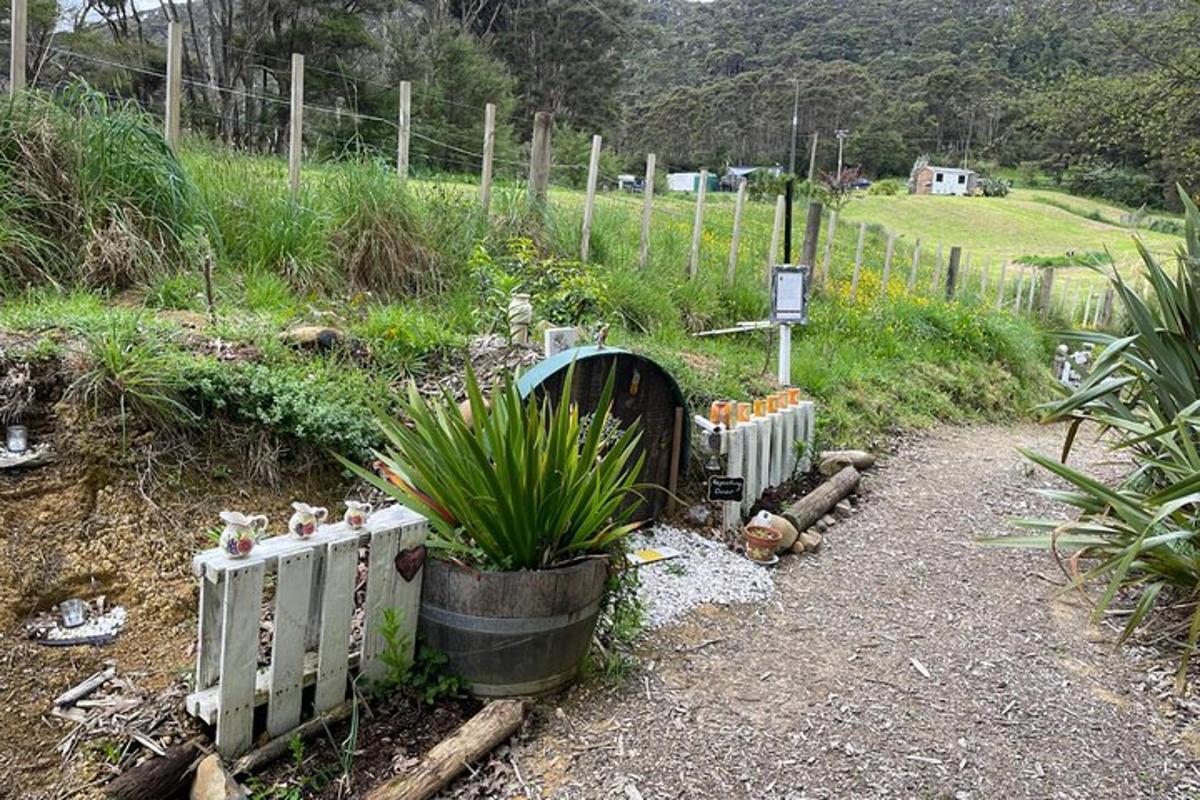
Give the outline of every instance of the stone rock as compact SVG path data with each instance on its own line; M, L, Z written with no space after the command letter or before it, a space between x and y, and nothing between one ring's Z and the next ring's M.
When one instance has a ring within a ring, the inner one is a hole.
M687 508L684 513L685 520L690 524L700 527L708 526L710 524L711 514L710 508L704 504L695 504Z
M854 510L852 505L846 500L842 500L835 505L834 512L837 517L847 517L851 515Z
M800 534L798 542L803 544L806 551L815 551L820 548L823 540L821 534L810 530Z
M826 528L834 526L837 522L837 518L831 514L826 514L821 521L825 524Z
M776 551L778 554L789 550L796 541L799 535L794 525L783 517L775 514L769 514L769 523L772 528L780 532L781 539Z
M248 794L225 769L218 755L210 754L201 760L196 770L188 800L248 800Z
M285 331L281 335L281 339L285 344L295 347L320 351L327 351L332 349L343 341L344 337L342 333L336 329L328 327L307 325L295 327Z
M805 553L805 546L802 540L804 534L800 534L800 538L797 539L789 549L791 553L799 555Z

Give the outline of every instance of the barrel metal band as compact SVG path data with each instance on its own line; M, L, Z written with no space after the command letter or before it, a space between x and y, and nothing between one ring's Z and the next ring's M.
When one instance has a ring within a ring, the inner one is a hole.
M423 604L420 611L421 617L433 623L450 627L501 635L520 635L553 631L584 620L598 613L601 601L597 600L580 609L568 613L548 617L514 618L489 617L464 614Z

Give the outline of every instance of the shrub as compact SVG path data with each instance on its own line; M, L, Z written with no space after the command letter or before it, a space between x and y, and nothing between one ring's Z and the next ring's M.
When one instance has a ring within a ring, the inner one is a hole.
M986 197L1004 197L1008 195L1011 188L1011 183L1005 179L992 177L984 177L979 182L980 192Z
M1090 165L1071 167L1066 171L1065 182L1073 194L1103 198L1131 207L1135 207L1157 203L1160 199L1154 179L1151 175L1103 163Z
M867 194L873 196L895 196L907 192L907 183L903 180L896 178L887 178L875 182L867 189Z
M1041 532L1033 536L1000 538L993 544L1042 547L1074 551L1072 562L1089 565L1086 571L1075 576L1074 585L1100 578L1108 583L1094 610L1099 618L1119 595L1137 598L1120 639L1127 639L1154 608L1165 589L1193 597L1200 584L1200 556L1195 539L1200 517L1200 495L1196 490L1200 469L1200 361L1194 334L1200 324L1200 213L1181 190L1186 211L1186 246L1173 279L1144 247L1141 252L1155 302L1146 302L1115 272L1109 280L1129 320L1130 330L1118 337L1094 332L1074 337L1100 349L1093 370L1076 391L1044 408L1048 419L1071 421L1061 461L1027 451L1027 457L1072 485L1072 491L1048 491L1044 493L1077 509L1077 516L1064 520L1023 520L1022 526ZM1133 459L1134 469L1113 488L1065 463L1078 429L1086 422L1110 434L1113 447ZM1181 680L1200 635L1200 608L1194 608L1179 673Z
M593 414L582 417L572 395L574 367L570 368L557 403L548 398L523 399L512 380L485 400L472 371L467 372L469 411L466 417L448 392L437 402L426 401L412 384L400 408L410 427L381 414L376 420L389 445L376 455L389 474L387 481L341 457L341 462L403 504L426 516L433 528L430 545L491 570L544 569L581 556L605 553L632 529L633 504L626 503L645 459L638 454L640 433L636 425L620 431L610 414L615 374L611 372Z

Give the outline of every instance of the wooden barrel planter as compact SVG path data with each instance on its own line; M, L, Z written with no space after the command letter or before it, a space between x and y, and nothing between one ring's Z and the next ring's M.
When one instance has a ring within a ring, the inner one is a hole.
M588 559L564 567L537 571L499 572L476 572L432 557L426 564L419 626L427 644L447 655L449 671L469 682L472 693L486 697L534 695L552 691L573 681L588 650L603 598L609 562L601 558Z
M644 490L631 501L639 504L635 519L655 518L664 510L668 500L667 492L682 465L687 465L690 439L690 417L683 394L673 377L657 363L642 355L610 346L584 346L564 351L539 363L521 376L518 386L522 396L545 396L556 402L560 397L568 369L574 362L575 368L572 399L584 414L594 412L610 372L615 369L616 374L611 414L623 426L640 419L642 427L641 449L647 458L637 481L657 487Z

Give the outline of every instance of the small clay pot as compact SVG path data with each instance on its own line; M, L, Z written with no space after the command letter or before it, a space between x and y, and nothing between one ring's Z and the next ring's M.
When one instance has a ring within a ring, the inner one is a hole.
M781 533L773 528L750 525L744 529L745 544L747 557L757 562L769 562L773 560L782 537Z

